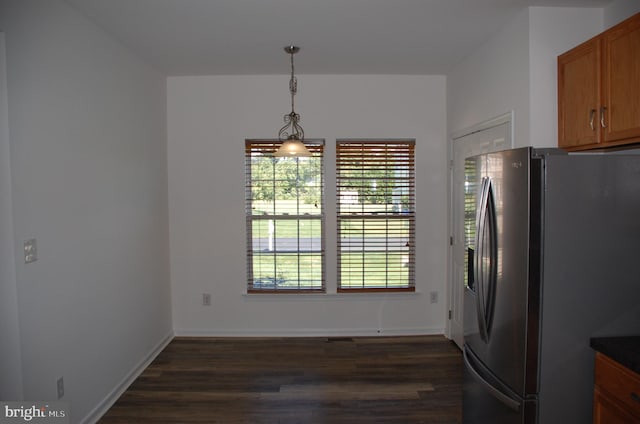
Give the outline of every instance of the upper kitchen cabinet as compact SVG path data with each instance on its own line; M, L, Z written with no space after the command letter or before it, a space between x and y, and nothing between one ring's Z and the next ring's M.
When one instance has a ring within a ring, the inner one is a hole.
M596 149L640 143L640 14L637 14L558 57L558 85L559 147L569 150L581 150Z
M582 146L590 146L600 142L599 131L600 122L597 116L601 95L600 83L601 79L601 42L600 38L594 38L558 57L558 93L559 129L559 147L568 148L578 148Z

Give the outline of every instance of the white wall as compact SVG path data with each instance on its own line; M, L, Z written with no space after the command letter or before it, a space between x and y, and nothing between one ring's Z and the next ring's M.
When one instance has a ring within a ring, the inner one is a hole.
M174 328L177 334L252 335L376 334L378 330L385 334L443 333L444 324L446 261L446 152L445 77L439 76L327 76L300 75L296 109L301 115L306 137L326 139L326 255L328 295L244 295L246 284L246 259L244 203L244 139L249 138L274 138L284 115L289 112L288 76L276 76L238 76L170 77L168 81L168 143L171 262ZM417 294L358 295L336 294L335 162L335 138L416 138L417 198ZM439 291L441 301L434 305L428 303L431 290ZM211 307L201 306L202 295L206 292L212 295Z
M513 141L514 147L528 145L529 135L529 54L528 50L529 40L529 26L528 11L525 10L493 37L455 67L447 76L447 98L449 133L467 128L510 111L514 110L514 128Z
M11 186L11 171L6 87L5 34L0 32L0 341L0 377L0 399L22 399L22 381L20 351L20 344L15 267L14 263L15 259Z
M610 28L612 26L631 16L636 13L640 13L640 0L615 0L604 9L604 29Z
M10 0L1 2L0 28L6 32L13 222L15 257L24 400L56 400L56 380L64 375L65 399L71 402L72 423L91 417L91 410L100 407L139 364L172 334L168 256L168 222L165 115L166 95L165 77L141 62L64 2L57 0ZM38 262L25 265L20 255L24 239L37 238Z

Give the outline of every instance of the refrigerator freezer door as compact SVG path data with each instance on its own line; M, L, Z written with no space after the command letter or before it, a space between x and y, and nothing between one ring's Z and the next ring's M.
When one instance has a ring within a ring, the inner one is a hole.
M469 349L465 347L464 356L465 364L463 390L464 395L463 410L463 424L512 424L535 423L536 419L537 406L535 398L525 400L521 398L498 380L481 364Z
M470 190L475 190L476 219L466 225L470 234L465 237L469 244L466 248L474 252L473 265L473 275L468 279L475 283L464 290L464 321L465 343L485 366L502 382L522 397L534 391L524 383L532 358L527 358L527 325L527 313L530 284L529 273L529 257L531 198L530 179L537 179L531 173L531 149L525 148L477 156L467 160L474 162L466 169L475 169L468 178ZM537 331L537 325L532 325L533 331Z

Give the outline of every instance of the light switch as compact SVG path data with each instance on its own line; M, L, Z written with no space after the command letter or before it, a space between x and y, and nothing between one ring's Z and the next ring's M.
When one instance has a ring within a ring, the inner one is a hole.
M36 239L29 239L24 241L24 263L31 263L37 261L37 250Z

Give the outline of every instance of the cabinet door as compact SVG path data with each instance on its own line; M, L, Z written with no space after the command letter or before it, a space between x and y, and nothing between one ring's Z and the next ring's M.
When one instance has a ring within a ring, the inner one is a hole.
M607 396L601 393L596 389L594 397L593 420L593 424L624 424L637 423L639 419L609 400Z
M558 57L558 98L559 130L559 147L568 148L592 145L600 142L599 119L600 81L600 38L594 38Z
M609 142L640 137L640 13L603 34L603 94L602 111L603 115L604 131L603 138L605 142Z

